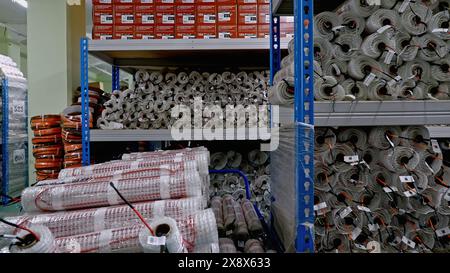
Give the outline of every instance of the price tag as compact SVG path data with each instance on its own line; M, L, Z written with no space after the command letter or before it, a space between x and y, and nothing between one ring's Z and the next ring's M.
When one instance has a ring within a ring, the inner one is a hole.
M314 210L316 211L321 210L327 207L327 206L326 202L321 202L323 203L320 203L316 205L314 205Z
M432 139L434 140L431 140L432 149L434 153L439 153L439 154L443 152L441 150L439 144L437 141L438 140Z
M397 187L393 186L391 187L383 187L383 190L387 193L394 192L398 192L398 191Z
M389 25L385 25L387 26L384 26L377 30L377 32L381 34L393 26Z
M352 236L352 240L356 240L359 235L360 235L362 231L361 229L357 227L358 228L356 228L352 231L351 238Z
M25 149L21 149L17 150L14 150L13 153L13 163L16 164L21 164L25 162Z
M412 197L416 195L417 193L415 189L414 189L407 191L403 192L404 195L409 198L410 197Z
M162 20L163 24L174 24L175 22L175 16L171 14L163 14Z
M405 0L400 7L398 11L400 12L398 13L403 13L406 9L410 3L411 0Z
M381 0L366 0L367 4L370 6L380 6L381 4Z
M395 54L395 52L393 50L389 49L386 55L384 62L385 64L389 64L391 63L393 58Z
M351 156L344 156L344 162L348 163L352 163L360 161L359 160L359 156L357 155L353 155Z
M256 23L257 21L257 16L255 15L247 15L243 18L245 19L245 23L248 24Z
M339 31L340 30L346 27L344 26L341 25L337 26L333 28L332 29L333 32Z
M370 209L364 206L362 206L358 205L357 208L362 211L369 212L370 214L371 210Z
M376 224L368 224L369 230L369 231L373 231L371 232L379 230L379 225L375 223Z
M229 12L220 12L222 13L218 13L219 21L220 22L226 22L231 20L231 13Z
M166 244L166 237L164 236L159 237L153 236L148 236L147 240L147 244L152 245L161 246Z
M411 176L399 176L400 182L405 183L413 183L415 182L413 177Z
M441 229L436 230L436 234L438 237L442 237L447 235L450 234L450 227L446 227Z
M183 24L194 24L195 22L195 16L193 15L183 15Z
M447 33L449 32L449 28L436 28L435 30L434 28L432 32L435 33Z
M405 236L403 236L401 240L404 243L411 248L415 248L416 243L413 241L409 239Z
M13 114L22 115L24 115L25 111L25 102L23 101L15 101L12 103L13 109Z
M363 83L365 86L369 86L373 81L376 77L376 75L372 73L370 73L366 78Z
M341 211L339 215L341 219L345 218L347 216L352 212L352 208L350 207L349 207L345 208L345 209Z

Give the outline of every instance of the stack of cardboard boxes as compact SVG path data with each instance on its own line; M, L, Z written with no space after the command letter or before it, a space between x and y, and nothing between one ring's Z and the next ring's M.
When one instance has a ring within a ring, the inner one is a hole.
M93 39L211 39L218 38L222 39L239 38L264 38L269 36L270 16L270 0L93 0ZM293 21L282 17L281 25L282 29L282 38L293 34Z

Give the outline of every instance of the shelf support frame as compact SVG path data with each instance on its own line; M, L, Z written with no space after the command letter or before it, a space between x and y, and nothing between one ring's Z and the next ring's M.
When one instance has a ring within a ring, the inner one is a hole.
M89 125L90 121L89 96L89 88L88 65L88 38L81 38L80 43L80 71L81 87L81 91L82 121L82 163L84 167L90 165L90 129Z
M118 66L114 65L112 67L112 91L119 90L120 90L120 70Z
M9 125L9 111L8 107L9 103L9 85L8 80L6 77L2 79L2 109L3 113L2 118L2 159L3 157L2 164L2 204L8 204L8 199L6 196L9 190L9 153L9 131L8 133Z

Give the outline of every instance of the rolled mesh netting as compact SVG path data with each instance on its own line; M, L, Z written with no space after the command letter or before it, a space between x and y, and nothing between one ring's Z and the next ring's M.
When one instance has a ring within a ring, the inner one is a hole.
M414 247L409 246L407 249L407 252L412 253L432 253L433 247L435 243L435 235L433 231L420 229L422 230L409 231L405 236L407 238L415 243Z
M21 225L37 224L48 227L55 237L64 237L100 231L107 229L113 229L128 225L138 224L140 221L132 210L126 205L120 205L122 206L105 207L94 209L80 210L47 214L30 215L11 217L5 219L11 222ZM178 219L205 209L206 205L206 201L201 197L188 198L173 200L163 200L148 202L134 204L134 207L141 213L144 218L152 218L162 216L166 216ZM0 222L0 232L5 233L10 231L11 227L5 225Z
M450 57L449 55L444 59L440 59L439 61L435 62L431 65L431 74L433 78L437 81L446 82L450 82Z
M343 207L338 209L333 210L332 215L333 213L333 219L335 226L336 230L342 234L347 235L352 234L353 230L356 228L362 229L364 222L364 216L362 212L354 207Z
M52 186L32 187L25 189L22 194L22 206L26 212L49 211L55 211L117 205L124 203L108 182L98 182L94 183L78 183L63 185ZM119 190L126 199L131 202L139 202L166 199L193 197L202 196L202 180L197 172L193 172L188 174L167 175L154 177L143 177L129 180L121 179L114 182L115 187Z
M406 147L399 146L392 149L381 151L381 162L385 168L393 172L404 173L414 169L418 165L419 161L419 154L413 149Z
M447 57L449 50L446 42L438 37L431 34L427 34L419 38L419 45L421 49L418 53L418 57L425 61L430 62L438 61Z
M367 185L369 181L369 176L368 172L359 170L360 169L353 168L348 171L339 173L339 182L342 186L351 191L355 193L363 191Z
M450 190L448 189L444 189L446 190L440 190L439 193L439 197L438 195L439 201L438 212L444 215L449 216L450 216Z
M336 184L337 180L337 176L336 172L329 167L319 162L315 162L314 166L315 170L315 188L319 190L327 192L328 191L332 189Z
M343 27L344 26L345 26L341 31L341 32L348 33L354 35L360 35L364 32L366 21L361 17L354 13L350 12L346 11L348 12L343 12L338 15L341 19Z
M347 162L345 158L347 156L351 156L355 155L355 153L354 149L350 146L346 144L337 143L331 152L331 155L333 159L334 163L331 165L334 170L338 172L346 172L353 168L353 167L350 162Z
M368 183L368 187L371 191L381 193L385 187L391 187L396 185L394 182L392 175L389 171L385 169L378 166L378 167L371 170L370 175L370 182Z
M402 79L407 80L412 80L410 79L418 80L422 80L429 79L430 77L430 72L431 68L428 62L423 61L416 59L410 62L406 62L403 66L400 67L398 72Z
M411 197L409 197L409 202L411 206L411 208L419 214L427 214L431 212L435 211L435 209L439 203L439 192L435 190L432 188L428 188L426 189L420 193L416 194Z
M349 246L347 236L338 232L339 231L337 231L333 229L328 231L327 231L325 235L322 238L320 242L321 244L321 248L317 251L328 253L348 253L349 251Z
M395 48L397 49L398 57L404 61L413 61L417 55L420 48L419 49L418 42L419 44L418 39L416 36L411 36L408 34L403 32L399 32L394 36Z
M360 154L361 154L361 159L365 161L364 162L368 164L370 169L373 169L377 167L379 162L379 154L377 150L372 147L364 149Z
M140 223L135 225L106 230L74 236L62 237L56 239L56 243L63 251L71 245L75 243L79 245L79 252L83 253L96 252L104 253L115 252L123 253L124 252L144 252L139 242L139 233L144 226ZM200 245L213 244L218 244L217 225L216 227L214 214L211 209L207 209L177 220L177 226L180 232L186 247L189 252L193 252L196 247Z
M341 17L337 16L337 14L333 12L323 12L314 16L314 31L315 37L321 37L327 40L330 40L334 38L339 30L338 27L343 27L342 24Z
M378 59L385 51L390 50L388 49L394 50L395 45L394 40L391 39L386 33L386 32L379 34L381 33L376 32L366 37L363 41L361 45L361 50L363 54L373 59Z
M367 141L368 137L366 132L360 129L352 128L346 128L338 132L337 138L339 142L345 142L349 143L353 146L360 150L364 150L367 146Z

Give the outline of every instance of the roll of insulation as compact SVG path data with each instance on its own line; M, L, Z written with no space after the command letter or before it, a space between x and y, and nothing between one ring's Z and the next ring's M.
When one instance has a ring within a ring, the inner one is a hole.
M322 238L321 243L322 249L319 251L322 251L326 253L347 253L349 252L349 248L348 239L344 234L342 234L335 230L331 230L326 232L326 233Z
M433 13L428 7L420 3L408 3L406 10L402 13L401 18L401 23L404 29L409 33L416 36L424 34L428 30L428 26L432 18Z
M366 0L361 1L359 0L350 0L345 4L345 8L350 10L353 13L363 17L368 17L372 14L378 9L381 7L378 5L369 5Z
M323 65L325 75L330 75L334 77L340 82L344 81L346 77L348 66L347 62L341 61L336 60L338 59L332 59L332 60L328 62ZM323 79L325 83L326 82L326 78L322 76L322 81ZM323 84L323 82L320 83Z
M292 77L288 77L280 81L273 86L269 88L269 100L271 104L278 105L285 105L292 104L294 101L294 78Z
M421 151L420 154L420 161L418 167L417 165L417 169L423 172L429 176L436 175L441 169L443 165L442 159L443 155L440 153L431 153L431 152L427 150L425 151Z
M57 247L55 243L55 239L53 235L50 230L46 227L41 225L32 225L28 227L39 237L38 241L28 246L21 246L17 244L12 245L10 249L11 253L54 253L57 251ZM16 235L18 238L23 238L27 235L29 235L29 231L20 230Z
M394 37L395 47L398 54L399 58L405 61L413 61L416 57L420 48L418 44L419 44L418 38L415 36L410 36L409 34L402 32L398 32Z
M141 83L143 82L147 82L150 78L150 76L148 72L144 70L138 70L135 75L134 77L136 81L137 82Z
M366 25L366 29L369 33L373 33L386 26L391 26L398 27L400 23L400 18L398 12L390 9L378 9L372 14L370 16L367 20Z
M428 94L428 97L438 100L449 100L450 98L450 84L448 83L442 83L436 86L432 86L427 90Z
M355 208L351 207L343 207L338 209L334 209L332 213L333 215L333 219L335 226L336 230L341 234L348 235L352 234L353 230L357 228L362 229L364 222L364 216L360 211Z
M374 148L366 148L361 154L361 159L368 164L371 169L373 169L378 166L380 160L378 150Z
M351 33L345 33L343 34L338 36L334 42L333 41L334 54L335 58L340 61L350 61L353 57L357 55L359 50L360 50L362 42L362 38ZM343 70L346 71L347 69Z
M431 213L419 215L419 220L420 226L424 229L439 229L448 227L449 223L449 219L447 216L437 213L433 212L429 212Z
M345 97L345 92L344 88L340 85L335 77L331 76L324 76L323 78L324 82L315 82L314 87L314 95L316 100L320 101L329 100L336 101L340 101L344 99Z
M363 83L359 81L355 81L351 79L348 79L341 83L341 85L344 89L346 93L346 99L344 100L352 100L353 96L356 100L363 100L361 101L367 100L368 96L367 88Z
M365 55L371 58L376 59L380 58L382 54L386 51L390 49L394 51L395 51L395 45L394 40L392 40L386 33L381 33L381 34L377 32L366 37L363 41L361 45L361 52Z
M397 187L401 193L402 194L406 196L405 192L409 191L413 189L419 193L421 193L428 188L428 178L426 174L420 171L416 170L412 172L407 175L413 178L414 182L409 183L405 183L401 181L400 176L403 176L400 174L394 174L392 179L394 180L397 185Z
M333 54L333 47L331 43L326 39L321 37L315 37L314 40L314 51L315 57L314 59L320 63L323 64L327 62L332 58ZM292 72L293 75L290 76L292 76L295 74L293 73Z
M321 127L315 129L315 143L314 147L315 151L320 153L330 151L336 144L337 137L331 128L325 128Z
M349 170L348 171L339 173L339 181L342 186L348 189L353 192L358 193L364 190L367 185L369 180L369 176L368 172L362 171L356 168L353 168Z
M363 206L369 208L372 212L380 208L381 198L382 195L377 193L368 191L364 188L364 190L356 194L356 200ZM368 216L371 217L373 216Z
M232 239L226 238L219 238L219 241L220 253L237 253L237 250L235 245Z
M354 146L358 149L360 150L364 150L367 146L367 141L368 137L366 132L362 130L354 128L346 128L344 129L338 133L337 138L339 142L347 142Z
M393 146L397 146L400 142L399 138L392 136L398 136L400 135L402 131L400 127L375 127L373 128L372 128L369 134L368 143L378 149L379 149L383 150L388 149ZM382 157L379 158L382 159Z
M431 65L431 75L436 81L445 82L450 82L450 56L447 55L447 58L443 59L441 59Z
M319 190L327 192L331 190L335 187L337 180L337 176L336 172L329 167L319 162L315 162L314 166L315 170L315 188Z
M408 62L399 68L399 74L404 80L408 80L412 79L417 80L417 79L421 80L425 80L430 78L430 66L428 62L426 62L419 60L413 60L415 61Z
M366 22L363 18L352 12L343 12L338 15L341 18L342 24L346 27L340 31L342 32L347 33L357 36L361 35L364 31Z
M438 37L444 40L450 40L449 23L450 19L450 15L448 10L444 11L442 11L438 13L437 13L432 17L428 27L429 31Z
M444 215L449 216L450 216L450 189L443 189L445 190L441 190L439 194L439 201L438 212Z
M331 152L333 157L334 163L331 167L336 171L342 173L342 172L346 172L353 168L353 167L350 163L345 161L345 157L347 156L351 156L355 155L355 151L350 146L346 144L343 144L337 143Z
M257 166L264 165L269 159L269 155L265 152L258 150L253 150L249 152L247 157L249 162L252 166Z
M382 69L380 64L372 58L365 56L360 55L352 58L349 64L348 72L350 76L357 80L364 80L364 83L367 87L376 77L381 77L382 73L381 74Z
M418 57L425 61L430 62L437 61L446 58L448 54L449 50L445 41L436 36L432 34L427 34L419 38L419 45L421 49L418 54Z
M234 203L236 202L232 196L228 194L223 196L223 202L222 204L225 229L228 230L233 229L235 224L236 218L234 207Z
M423 126L407 126L401 133L399 137L401 140L401 145L406 147L410 147L419 150L423 150L427 149L430 142L430 134L427 128Z
M225 168L228 161L227 162L227 158L226 154L222 153L215 153L211 155L210 165L213 169L220 170Z
M421 87L421 86L416 85L416 82L412 80L407 80L409 81L404 81L399 85L397 87L397 92L398 98L404 99L415 100L421 100L424 98L425 92Z
M414 210L419 214L427 214L434 211L437 207L440 201L439 198L439 192L431 188L426 188L422 193L418 194L415 195L409 198L409 201L413 210Z
M394 148L382 151L380 158L382 158L381 163L389 170L393 172L405 173L406 172L415 169L419 162L420 157L418 153L414 150L410 148L398 146Z
M339 28L343 28L342 24L341 17L337 16L337 14L333 12L323 12L314 16L314 29L315 37L321 37L327 40L331 40L336 36L338 31L339 31Z
M162 247L166 247L169 253L186 253L187 251L184 245L183 239L181 234L177 226L177 222L173 218L167 217L163 217L152 220L150 223L150 225L154 231L154 237L150 233L150 231L146 228L142 228L139 234L139 241L145 253L161 253L161 244L155 244L155 242L151 240L156 237L165 237L165 245Z

